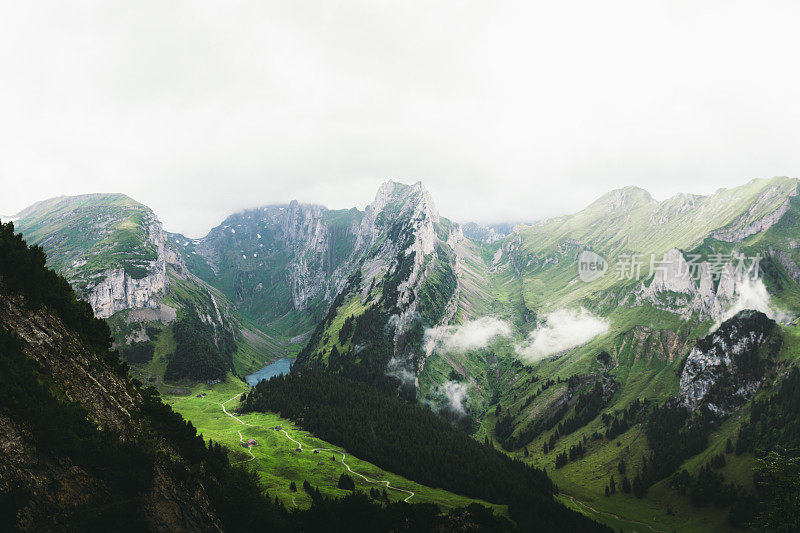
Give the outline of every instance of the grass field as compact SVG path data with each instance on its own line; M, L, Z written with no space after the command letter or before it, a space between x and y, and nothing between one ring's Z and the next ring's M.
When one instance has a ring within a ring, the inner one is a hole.
M308 432L300 429L290 421L272 413L252 413L239 416L234 412L238 405L237 395L248 390L248 385L229 375L227 382L210 387L203 384L192 386L189 395L166 395L163 400L193 423L203 436L227 447L233 452L232 461L249 465L257 471L270 496L276 496L288 507L309 508L312 499L300 488L306 479L313 486L318 486L323 495L334 497L344 496L347 492L337 488L338 477L348 470L342 462L342 452L332 451L312 452L314 448L342 449L336 446L316 438ZM356 474L351 474L358 491L369 492L370 488L385 489L391 502L408 499L409 503L434 503L444 508L453 508L477 502L491 507L499 514L508 515L506 507L459 496L440 489L423 486L381 469L370 463L362 461L347 454L345 461ZM386 488L386 483L367 483L358 473L372 480L389 480L391 487L415 493L409 499L409 492ZM240 445L241 439L255 438L259 444L250 449L251 454ZM225 408L250 427L224 413L221 404L226 402ZM299 492L292 492L289 487L293 480L296 484ZM280 425L286 433L269 429ZM302 443L303 452L297 452L298 446L295 441ZM200 393L205 393L205 397L197 398Z

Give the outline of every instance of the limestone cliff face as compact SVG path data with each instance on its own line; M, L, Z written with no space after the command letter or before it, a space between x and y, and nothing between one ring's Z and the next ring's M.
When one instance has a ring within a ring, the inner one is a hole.
M205 237L196 241L182 252L196 255L208 264L216 279L205 279L213 284L219 280L228 280L233 287L235 304L244 307L259 307L258 300L273 300L271 309L267 311L267 318L293 310L304 311L324 301L328 302L335 296L351 269L354 252L352 243L358 231L361 214L356 212L333 212L319 205L301 204L295 201L285 205L276 205L247 210L229 217Z
M645 300L660 308L685 316L697 313L702 317L714 320L720 319L724 313L736 299L747 282L757 278L758 272L751 270L755 265L742 263L735 266L730 261L723 264L712 264L708 261L690 265L686 260L682 252L676 249L672 249L665 253L662 260L658 263L653 279L648 286L643 285L636 291L635 298L638 303ZM715 276L718 282L715 289Z
M791 198L797 195L796 183L787 194L783 187L775 186L769 188L751 205L749 209L726 227L712 233L711 236L721 241L734 242L740 242L750 236L767 230L780 220L789 209ZM786 198L776 209L770 209L780 198Z
M145 224L147 239L155 248L157 256L155 260L147 262L144 267L147 273L142 277L134 277L124 267L103 271L84 286L78 287L79 291L85 294L97 317L108 318L118 311L141 308L157 308L160 304L159 295L163 294L167 284L167 260L177 261L177 265L183 266L180 257L173 252L167 252L165 235L160 223L154 216Z
M479 274L465 267L466 260L483 262L475 245L464 237L462 228L441 217L428 191L419 183L407 185L390 181L380 187L373 202L365 208L357 224L350 224L352 248L334 271L341 283L329 292L334 297L341 294L344 300L335 303L332 313L337 313L356 297L360 298L360 308L370 308L386 320L385 332L393 341L388 354L383 344L376 357L389 359L390 371L411 375L421 371L430 352L422 346L422 334L425 329L449 324L454 320L462 302L464 279L474 283ZM303 364L325 363L326 339L339 335L339 330L329 329L334 323L329 312L327 317L319 323L300 359ZM356 350L369 349L369 343L380 339L366 339L366 345L350 346L345 358L353 356ZM469 290L473 297L479 289L472 285Z
M177 242L164 231L161 222L149 208L123 195L95 195L58 198L39 203L24 211L18 223L23 234L30 243L41 245L47 254L48 266L65 276L79 296L89 302L97 318L108 318L125 310L124 324L116 321L110 322L117 345L151 341L146 331L148 324L158 323L159 327L167 326L177 318L179 308L193 313L214 327L237 333L238 325L232 317L232 310L223 295L189 272L182 254L178 248L186 239Z
M753 397L764 377L764 372L770 357L776 354L780 347L780 335L774 335L775 323L760 312L747 310L741 312L721 325L718 330L699 340L688 356L680 378L679 400L692 411L702 405L719 415L727 415Z
M173 242L168 240L160 222L152 210L124 195L118 194L91 194L79 196L55 198L37 203L20 213L16 226L30 243L42 246L48 257L48 265L66 277L78 294L91 303L97 317L106 318L121 310L153 308L158 307L169 283L169 271L185 276L186 267Z
M296 201L286 205L267 206L232 215L205 237L197 242L196 251L206 261L217 276L229 275L232 269L241 269L246 272L269 271L278 267L291 293L291 303L297 309L303 309L315 298L326 293L328 279L335 267L330 251L332 237L326 222L327 208L316 205L300 204ZM244 285L240 287L242 301L253 288Z
M409 324L417 310L416 292L435 266L430 260L438 244L446 241L450 225L446 229L429 193L420 183L409 185L388 181L379 188L372 203L362 211L356 209L333 211L321 206L292 203L247 210L229 217L206 237L184 247L184 258L194 254L208 264L216 279L205 279L213 284L223 280L233 286L235 304L263 315L265 323L290 313L324 313L355 271L360 271L364 296L372 284L380 282L405 256L414 257L407 276L399 285L399 304L405 310L399 319L402 326Z
M418 309L419 301L416 297L423 282L430 274L435 263L429 260L434 252L438 241L435 225L440 223L440 218L430 195L420 182L408 188L391 181L382 186L368 212L366 219L369 225L365 229L364 234L370 236L373 241L377 238L378 232L387 226L379 217L391 222L394 227L401 226L401 233L394 238L387 238L372 260L383 262L386 267L399 256L413 256L413 263L407 278L399 283L398 290L399 294L397 304L401 312L398 319L397 338L410 325ZM399 211L393 216L387 213L388 208L400 206Z

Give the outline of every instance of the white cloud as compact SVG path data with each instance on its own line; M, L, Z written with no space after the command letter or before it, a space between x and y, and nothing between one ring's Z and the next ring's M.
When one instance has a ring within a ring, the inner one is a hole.
M410 385L417 386L417 377L415 373L404 367L400 363L396 358L392 357L389 361L387 375L396 378L404 385Z
M465 402L469 391L470 385L467 383L455 381L447 381L438 388L439 392L444 395L447 400L447 405L452 411L461 415L466 415Z
M771 298L763 282L760 278L755 280L748 278L736 286L736 299L712 328L712 331L716 330L723 322L731 318L741 311L748 309L760 311L776 321L784 321L791 318L788 314L775 308L771 302Z
M491 316L487 316L458 325L435 328L429 328L425 333L425 342L426 352L430 353L437 346L445 352L457 352L462 353L470 350L482 348L488 346L491 341L501 336L509 336L513 333L511 327L507 322Z
M527 362L534 362L555 353L576 347L587 342L608 330L609 326L608 321L595 316L582 307L579 311L569 310L560 310L547 315L542 324L529 334L527 341L517 345L516 350L519 358Z
M441 213L457 221L528 220L577 210L612 188L636 183L661 198L678 191L706 193L759 177L796 173L800 165L800 100L796 95L800 71L788 67L796 62L798 2L577 2L349 1L141 1L111 7L103 0L84 0L78 8L66 1L5 2L0 23L0 182L6 185L0 198L0 213L11 214L44 197L91 192L124 192L154 208L167 229L199 237L233 211L259 204L293 200L320 202L333 208L364 207L384 179L423 180L436 198Z

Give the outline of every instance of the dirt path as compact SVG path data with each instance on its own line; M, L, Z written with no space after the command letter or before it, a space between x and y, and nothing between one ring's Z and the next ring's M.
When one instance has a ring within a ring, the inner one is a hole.
M320 452L324 451L341 454L341 462L346 468L348 472L361 478L368 483L375 484L383 484L388 489L409 494L403 501L407 503L411 498L415 496L415 492L392 486L389 480L373 480L364 475L353 470L345 461L346 455L342 450L327 448L314 448L309 452ZM223 411L226 415L234 419L243 425L251 427L258 427L243 421L227 411L225 405L231 401L241 396L241 393L220 404ZM291 437L286 430L280 430L287 438L298 446L298 450L303 451L303 444ZM252 458L241 462L249 462L256 458L248 446L247 450ZM240 442L244 442L241 431L239 431Z
M609 516L621 521L646 527L655 533L669 533L666 531L656 529L646 523L641 522L629 519L613 513L599 510L592 507L586 503L571 496L565 494L566 497L576 504L590 510L596 514Z
M237 464L249 462L256 459L250 448L251 447L246 447L247 452L250 454L251 458L246 460L237 462L232 464ZM243 437L240 430L236 430L240 438L240 443L244 443Z

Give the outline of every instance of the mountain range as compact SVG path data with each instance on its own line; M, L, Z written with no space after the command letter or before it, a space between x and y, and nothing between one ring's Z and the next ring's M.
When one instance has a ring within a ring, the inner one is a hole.
M577 213L508 228L455 223L440 215L423 184L384 183L366 209L335 210L296 202L252 208L233 214L199 240L164 231L154 211L119 193L55 198L34 204L11 218L26 240L46 252L48 266L63 275L99 318L105 319L132 376L170 396L186 395L199 382L210 388L251 373L281 357L294 360L293 374L338 376L408 403L423 405L475 439L525 463L545 470L562 490L562 502L614 528L631 529L645 523L649 528L720 530L756 519L762 495L752 476L757 461L780 445L793 444L791 430L770 419L772 441L735 450L753 422L753 406L772 401L770 391L779 389L796 366L797 317L800 313L800 202L796 178L760 179L706 196L679 194L661 202L636 186L612 191ZM727 498L703 499L703 491L725 493Z

